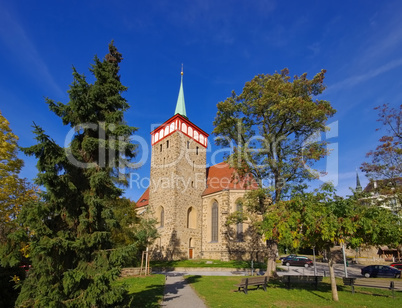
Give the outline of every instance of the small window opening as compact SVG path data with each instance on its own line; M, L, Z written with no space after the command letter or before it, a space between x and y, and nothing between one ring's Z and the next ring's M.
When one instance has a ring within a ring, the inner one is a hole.
M169 140L167 140L166 144L166 148L169 148Z
M198 155L198 154L199 150L198 152L199 148L197 145L196 150L196 155Z

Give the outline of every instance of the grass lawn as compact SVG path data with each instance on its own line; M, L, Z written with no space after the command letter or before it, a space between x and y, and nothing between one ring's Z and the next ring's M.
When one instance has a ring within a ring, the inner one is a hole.
M165 261L151 261L149 265L154 268L162 267L160 268L173 267L198 267L233 268L251 268L251 263L247 261L231 261L209 260L197 260L193 259L191 260ZM266 264L254 262L254 268L266 269Z
M163 296L165 281L165 275L161 274L156 274L156 275L133 277L123 278L119 279L117 283L124 283L127 287L129 294L131 302L130 307L153 308L159 308L162 300Z
M306 286L302 288L292 288L288 290L278 282L270 281L266 293L262 289L249 291L247 295L242 292L237 292L237 288L233 285L240 283L241 277L206 276L186 276L188 281L204 301L209 308L217 307L285 307L371 307L375 308L388 307L402 307L402 292L395 292L395 299L392 298L392 292L388 290L356 287L356 292L352 296L350 287L343 287L341 279L337 280L338 286L338 290L339 302L333 302L329 278L325 277L318 290L315 290L314 287Z

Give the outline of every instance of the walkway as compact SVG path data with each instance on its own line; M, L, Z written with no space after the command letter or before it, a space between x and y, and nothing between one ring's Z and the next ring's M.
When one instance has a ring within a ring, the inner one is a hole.
M206 308L204 302L199 298L195 292L191 287L184 279L184 273L179 273L172 272L166 274L166 279L163 302L162 301L161 307L170 308L186 308L190 307L195 308Z
M184 279L184 275L217 276L245 276L247 273L240 271L217 271L204 269L203 271L194 271L188 268L186 272L180 271L176 271L164 272L166 278L164 294L164 298L161 307L168 308L206 308L206 306L191 287ZM294 267L290 267L280 266L285 270L282 272L278 272L279 276L286 274L287 275L314 275L314 268ZM360 269L363 265L353 265L348 268L349 277L362 277L360 273ZM328 275L328 265L323 263L317 263L317 275ZM343 265L337 264L335 266L335 273L337 277L344 277L344 269Z

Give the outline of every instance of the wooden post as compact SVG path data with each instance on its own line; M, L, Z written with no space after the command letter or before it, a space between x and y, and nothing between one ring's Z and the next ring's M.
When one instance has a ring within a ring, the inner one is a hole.
M140 270L140 277L142 274L143 263L144 257L144 250L142 253L141 265Z
M148 275L150 275L150 260L149 251L147 247L147 257L148 255L147 260L148 258L147 271Z

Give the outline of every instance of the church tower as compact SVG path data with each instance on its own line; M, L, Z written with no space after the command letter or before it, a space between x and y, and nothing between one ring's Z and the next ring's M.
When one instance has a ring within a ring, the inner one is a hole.
M362 186L361 186L359 177L357 169L356 170L356 187L355 191L358 193L361 193L362 191Z
M160 236L155 242L154 252L158 253L160 257L166 258L170 260L199 258L201 251L202 194L206 187L206 151L208 139L208 134L194 124L187 118L185 104L183 86L183 72L182 70L180 88L174 116L169 119L151 132L151 143L152 147L149 198L149 206L154 216L158 222L157 226Z

